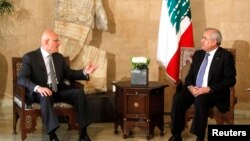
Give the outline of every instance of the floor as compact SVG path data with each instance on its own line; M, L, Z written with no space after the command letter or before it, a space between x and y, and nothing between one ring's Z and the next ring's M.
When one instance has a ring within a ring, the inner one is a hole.
M146 136L143 131L137 128L134 129L132 133L127 139L123 139L123 135L119 126L118 130L118 134L114 134L114 124L112 123L94 123L89 126L88 131L89 135L92 140L93 141L146 141ZM4 140L5 141L20 141L20 132L19 132L15 135L12 134L13 130L12 129L12 107L7 107L1 106L0 109L0 141ZM68 131L67 129L67 125L65 124L61 124L61 127L57 130L57 134L60 140L61 141L77 141L78 135L77 131ZM41 124L41 119L38 119L37 131L34 133L28 134L26 141L49 141L49 139L47 135L45 135L43 128ZM152 141L167 141L171 135L170 133L169 124L168 124L170 120L168 115L167 114L164 118L165 122L166 122L164 130L164 136L160 136L160 132L157 127L155 130L155 135L149 140ZM250 119L248 115L247 118L243 116L237 116L236 114L235 119L235 124L250 124ZM183 141L195 141L195 136L190 133L189 132L188 127L183 133ZM214 124L214 120L209 120L209 124Z

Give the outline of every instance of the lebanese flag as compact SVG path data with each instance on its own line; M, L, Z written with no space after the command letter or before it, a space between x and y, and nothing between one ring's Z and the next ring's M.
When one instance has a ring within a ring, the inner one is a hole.
M183 47L194 47L193 34L192 24L191 17L190 1L188 0L163 0L162 5L161 13L159 30L158 35L157 59L163 66L164 66L167 77L175 83L178 82L179 78L180 52L180 48Z

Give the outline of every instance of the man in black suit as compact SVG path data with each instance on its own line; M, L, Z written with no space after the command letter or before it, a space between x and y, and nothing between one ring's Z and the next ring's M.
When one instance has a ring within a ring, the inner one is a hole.
M181 133L184 129L185 125L185 114L190 105L194 103L195 110L193 120L191 127L190 132L197 136L196 141L204 141L205 133L207 125L208 119L208 109L216 105L221 112L225 112L229 110L230 88L235 85L236 81L236 73L235 62L232 54L221 47L220 46L222 38L220 31L214 28L207 28L204 33L201 40L202 49L195 52L192 59L193 61L185 81L184 87L176 93L173 97L171 115L171 131L172 135L169 141L182 141ZM202 80L200 84L198 84L198 73L200 76L200 72L203 61L208 52L208 59L207 64L204 70L205 70L201 80Z
M76 110L77 118L80 128L79 141L91 141L87 133L87 126L92 122L87 103L84 91L78 88L71 88L64 84L64 79L73 80L89 80L89 74L93 73L97 67L96 65L92 64L87 65L83 70L73 70L68 67L66 63L62 54L58 53L60 42L58 35L52 30L45 30L42 35L41 40L41 46L39 49L32 51L28 53L23 56L23 63L18 78L18 84L26 87L28 92L27 96L31 102L38 102L41 104L41 108L42 120L44 124L51 141L59 141L55 132L59 127L59 122L56 114L53 108L53 102L62 101L73 105ZM52 57L52 64L48 59ZM55 76L54 79L50 76Z

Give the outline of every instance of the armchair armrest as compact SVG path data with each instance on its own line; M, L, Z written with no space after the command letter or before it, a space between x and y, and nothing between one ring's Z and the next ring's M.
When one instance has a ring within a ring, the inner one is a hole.
M76 88L80 88L83 89L84 87L85 86L81 83L75 80L71 80L65 79L64 82L64 84L68 85L68 86Z
M26 87L16 84L18 83L13 82L13 94L14 92L13 98L18 98L21 102L22 103L26 103L25 88ZM24 109L25 109L25 104L21 104L21 108Z
M83 89L84 87L85 86L81 83L77 81L71 81L71 86L74 87L80 88Z

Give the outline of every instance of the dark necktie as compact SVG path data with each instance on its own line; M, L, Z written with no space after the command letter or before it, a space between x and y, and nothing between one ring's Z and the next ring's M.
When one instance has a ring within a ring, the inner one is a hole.
M208 61L208 56L211 54L207 53L206 54L202 63L200 67L200 69L197 76L196 82L196 86L201 87L202 87L203 79L205 72Z
M57 92L57 88L56 75L52 62L52 57L53 56L49 55L49 70L50 68L49 76L51 81L52 89L54 92Z

